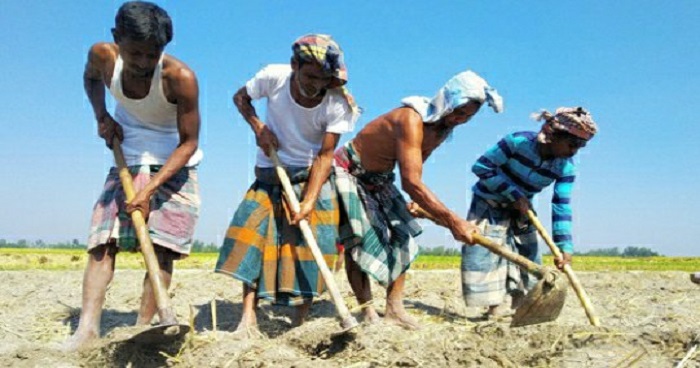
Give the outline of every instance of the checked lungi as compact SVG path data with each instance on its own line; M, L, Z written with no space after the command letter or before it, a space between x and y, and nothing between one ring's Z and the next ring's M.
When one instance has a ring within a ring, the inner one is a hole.
M487 306L498 305L502 303L506 294L525 293L537 284L537 279L521 269L516 265L478 245L471 246L465 245L462 249L462 259L461 266L463 295L465 302L468 306ZM536 229L529 221L524 221L510 206L474 195L471 204L467 219L479 226L483 234L498 243L536 263L541 265L541 256L538 246L538 239Z
M414 238L423 231L415 218L408 212L406 201L394 184L394 172L373 173L368 172L362 167L360 158L352 146L352 141L335 151L335 181L339 196L341 212L340 239L355 261L365 273L369 274L384 286L390 285L402 274L406 272L419 253L419 247Z
M192 246L194 230L199 213L200 202L197 175L197 169L193 167L183 167L157 189L151 199L150 210L147 220L150 236L153 244L170 249L183 257L189 254ZM94 207L87 247L90 250L100 245L114 241L121 250L138 251L138 242L134 226L130 216L126 211L126 199L119 176L119 170L113 166L107 176L103 191ZM157 172L161 169L163 165L140 165L127 167L133 178L134 188L137 192L144 187Z
M247 192L244 199L233 216L220 252L215 271L229 275L243 282L256 290L256 296L282 305L298 305L322 293L325 285L317 265L310 250L307 245L299 228L290 224L291 212L283 196L283 189L278 179L274 168L256 168L256 179ZM337 229L339 220L337 195L331 180L327 180L322 187L314 210L309 217L309 224L327 265L331 266L336 252ZM286 168L298 199L308 179L309 172L308 168Z

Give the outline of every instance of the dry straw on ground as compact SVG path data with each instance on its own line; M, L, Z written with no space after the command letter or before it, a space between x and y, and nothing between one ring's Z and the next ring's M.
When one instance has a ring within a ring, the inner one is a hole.
M79 353L63 354L58 348L76 327L80 304L82 271L21 271L1 272L5 281L0 287L0 354L4 366L32 367L45 366L76 367L142 367L165 366L192 367L429 367L452 366L479 367L670 367L683 363L683 367L700 367L697 354L690 350L698 344L696 331L700 318L696 312L700 297L700 288L689 282L685 272L581 272L580 277L590 295L604 327L591 327L578 301L570 294L560 319L553 323L510 329L508 319L488 320L481 318L481 310L463 306L458 271L415 271L410 274L406 292L406 305L410 313L422 323L422 330L408 331L392 324L362 325L353 336L332 337L339 327L333 306L326 297L315 303L309 321L299 328L291 328L291 308L273 307L262 302L258 312L260 334L232 333L241 317L240 284L227 277L200 270L176 271L171 293L180 321L190 321L194 328L183 344L154 348L119 342L133 333L143 272L119 270L108 292L102 323L103 339ZM358 310L342 273L336 275L346 300L355 314ZM375 285L375 306L382 312L384 290Z

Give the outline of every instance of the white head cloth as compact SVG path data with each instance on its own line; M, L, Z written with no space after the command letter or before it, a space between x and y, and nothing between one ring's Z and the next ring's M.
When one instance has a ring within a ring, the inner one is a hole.
M401 102L403 105L411 107L419 113L423 118L424 123L433 123L439 120L446 115L450 114L453 110L471 101L476 101L483 104L485 101L497 113L503 112L503 100L496 90L489 86L485 80L472 71L468 70L460 73L451 78L438 92L433 99L420 96L412 96L404 98Z

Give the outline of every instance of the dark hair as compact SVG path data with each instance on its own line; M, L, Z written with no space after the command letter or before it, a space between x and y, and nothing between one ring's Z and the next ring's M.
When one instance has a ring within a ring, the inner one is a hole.
M172 23L171 19L165 10L150 2L136 1L131 1L123 4L119 9L115 18L115 29L122 37L134 40L141 41L151 40L156 42L159 46L164 47L172 40L173 34Z

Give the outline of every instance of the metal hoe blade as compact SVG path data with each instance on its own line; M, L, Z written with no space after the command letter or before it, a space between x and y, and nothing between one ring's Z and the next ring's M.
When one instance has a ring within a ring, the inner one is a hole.
M174 324L170 325L159 325L151 327L134 335L125 341L145 345L160 345L172 343L178 341L183 340L188 332L190 331L190 326L183 324Z
M566 297L568 284L562 274L553 270L551 270L546 273L544 278L538 282L533 289L529 291L523 302L517 309L511 321L511 327L518 327L548 322L553 321L557 319L563 307Z

